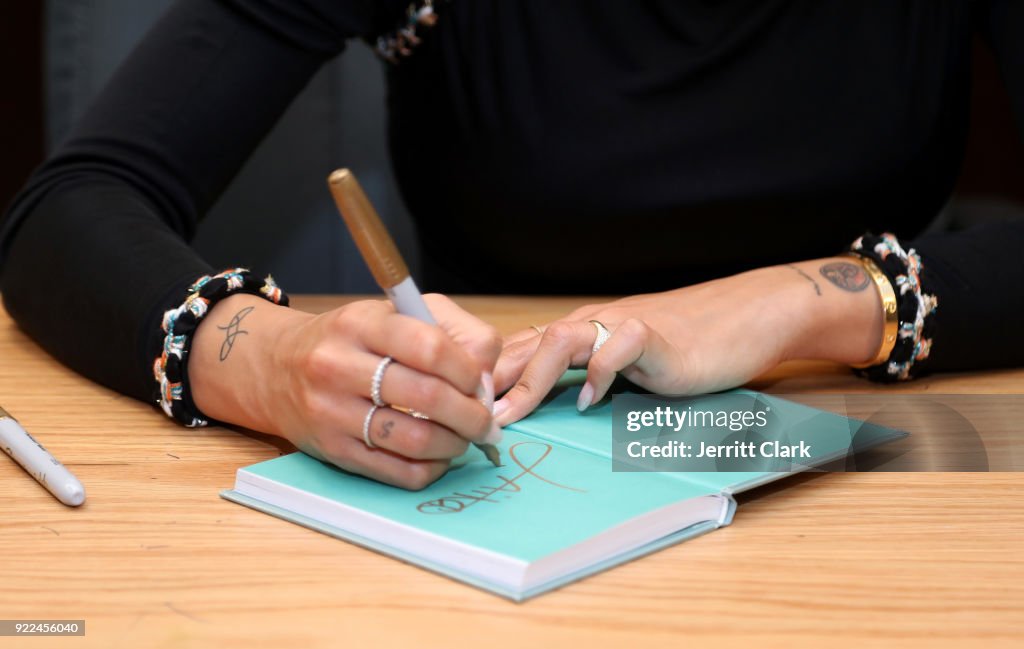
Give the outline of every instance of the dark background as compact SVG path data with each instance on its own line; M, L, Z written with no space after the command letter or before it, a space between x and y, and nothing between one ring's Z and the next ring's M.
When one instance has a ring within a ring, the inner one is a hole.
M0 97L0 205L6 206L36 164L42 159L44 142L42 72L42 2L35 0L3 0L0 4L0 63L2 67Z
M0 96L0 204L6 205L44 154L43 93L43 6L40 0L6 0L0 3L0 64L3 68ZM975 43L972 121L965 165L958 187L957 195L967 198L1004 197L1024 205L1024 150L991 52L980 41Z

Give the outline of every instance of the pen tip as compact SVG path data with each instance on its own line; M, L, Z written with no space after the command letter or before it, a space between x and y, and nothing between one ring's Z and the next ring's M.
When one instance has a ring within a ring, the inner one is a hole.
M496 446L488 444L482 444L478 446L490 462L496 467L502 467L500 452Z

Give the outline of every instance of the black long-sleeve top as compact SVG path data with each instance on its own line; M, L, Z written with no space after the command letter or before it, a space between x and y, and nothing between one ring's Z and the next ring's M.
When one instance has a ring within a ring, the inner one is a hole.
M457 0L439 4L440 20L411 58L389 69L390 144L396 173L423 240L427 288L454 291L623 293L671 288L756 266L836 253L863 231L893 231L920 251L928 286L940 299L930 369L981 368L1024 363L1024 223L1009 223L913 239L948 199L961 162L968 118L970 37L980 29L997 52L1017 116L1024 125L1024 2L1017 0L732 1L622 0ZM145 39L54 155L36 172L6 214L0 233L0 287L6 307L22 327L60 360L110 387L149 399L162 311L181 302L186 284L211 270L186 244L200 218L280 114L323 62L341 52L349 38L371 38L400 24L407 2L391 0L181 0Z

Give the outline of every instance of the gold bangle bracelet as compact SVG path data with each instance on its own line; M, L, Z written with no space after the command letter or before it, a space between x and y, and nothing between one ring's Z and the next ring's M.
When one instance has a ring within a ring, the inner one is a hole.
M850 365L854 368L861 369L882 363L889 357L896 343L898 327L897 300L894 288L888 278L881 270L872 259L853 253L845 253L845 256L852 257L859 261L865 271L872 279L878 291L881 300L884 324L881 344L879 350L872 359L864 363Z

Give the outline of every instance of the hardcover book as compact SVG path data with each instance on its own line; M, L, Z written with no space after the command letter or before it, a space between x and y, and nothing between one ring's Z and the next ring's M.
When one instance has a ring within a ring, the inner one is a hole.
M299 452L238 469L235 488L221 493L224 498L434 571L518 601L729 524L736 509L733 494L784 477L794 471L842 458L851 449L851 441L867 424L759 393L738 391L695 398L691 402L713 410L724 399L746 398L768 409L788 440L800 440L815 453L796 468L722 471L709 467L687 472L647 470L613 439L613 407L607 400L582 414L575 409L578 386L565 389L528 417L506 428L500 448L504 464L496 469L474 448L440 480L415 493L356 476ZM903 435L899 432L874 426L873 445ZM677 431L671 427L647 434L652 445Z

